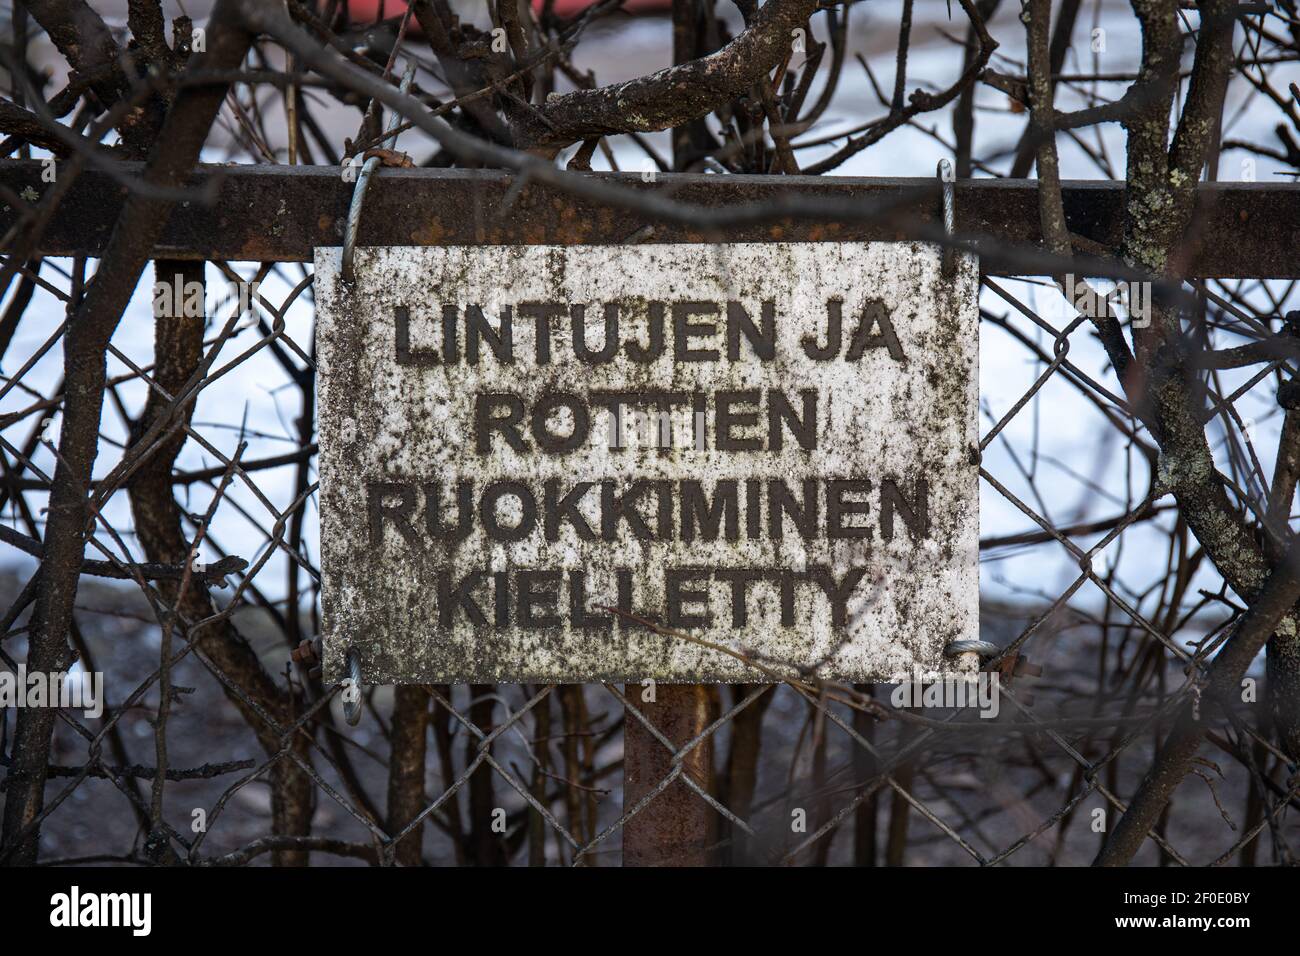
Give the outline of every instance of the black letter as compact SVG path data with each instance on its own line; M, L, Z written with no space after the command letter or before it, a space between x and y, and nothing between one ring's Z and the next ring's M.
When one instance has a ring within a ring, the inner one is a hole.
M444 304L442 311L443 353L444 359L447 364L453 364L459 361L459 348L457 331L458 323L458 310L456 306Z
M586 440L590 426L590 417L586 406L578 396L566 392L548 391L542 393L534 405L531 417L533 435L543 451L552 454L569 452L581 446ZM567 436L552 433L546 425L550 416L559 407L566 407L570 409L574 422L573 431Z
M818 393L811 389L800 390L803 409L802 421L796 415L790 402L783 391L769 389L767 394L768 402L769 450L782 450L784 434L781 424L783 418L803 450L811 450L816 448L817 432L817 405Z
M619 518L626 520L635 538L639 540L654 540L655 536L642 515L635 506L636 500L656 483L645 480L636 480L621 496L615 494L615 481L601 481L602 513L601 517L602 531L602 538L607 541L615 540L617 536Z
M914 484L914 504L909 504L898 487L897 483L889 478L882 481L880 495L880 520L883 538L887 541L892 540L894 528L894 513L897 508L912 539L927 535L930 529L928 510L928 481L924 478L918 478Z
M504 364L513 364L512 317L512 308L508 305L502 307L499 332L492 329L479 306L474 305L466 307L466 351L468 363L478 365L481 341L486 341L497 360Z
M842 302L836 298L827 302L828 323L827 344L823 348L817 345L815 336L809 335L802 337L801 344L805 353L808 357L818 361L824 361L832 359L838 354L841 344L842 330Z
M679 483L681 540L688 542L695 540L697 522L704 540L712 541L717 539L725 519L725 538L729 541L738 541L738 482L733 479L723 479L716 482L713 502L709 504L704 495L701 482L697 480L684 480Z
M389 482L371 482L367 485L370 540L372 546L382 545L382 521L386 516L412 548L420 547L417 534L410 520L410 516L415 506L414 488L410 484ZM400 496L400 503L396 505L384 505L384 496Z
M424 350L412 352L410 348L410 337L409 324L410 320L409 309L404 306L396 306L395 314L396 364L401 365L427 366L436 364L438 360L436 351Z
M835 479L827 481L827 538L832 539L872 539L873 529L868 526L847 525L843 522L845 517L855 515L865 515L869 513L869 504L865 501L845 500L845 494L868 494L871 489L871 482L865 479L857 480L842 480Z
M450 572L444 569L438 573L437 586L439 610L439 625L444 626L452 625L456 606L460 606L465 612L471 623L480 626L487 624L486 617L471 595L472 591L476 589L484 576L485 572L481 570L470 572L453 589L450 578Z
M775 354L774 302L767 300L762 303L761 323L762 332L755 326L749 314L740 302L729 301L727 305L727 348L729 361L738 361L740 357L740 336L742 331L750 343L756 357L764 361L774 360Z
M716 334L717 327L715 322L701 322L695 323L688 321L691 315L718 314L719 307L716 303L704 302L680 302L673 305L675 360L679 362L704 362L717 360L718 352L714 349L693 349L689 347L691 337L696 335L707 336Z
M559 626L562 622L555 610L558 603L558 593L561 580L561 572L557 570L545 571L520 570L516 576L518 591L519 623L522 628L537 628ZM545 613L534 615L534 607L542 606ZM542 585L540 589L535 590L533 584Z
M713 617L709 611L699 614L688 614L682 609L685 602L708 604L708 591L699 589L685 590L682 585L702 578L706 580L710 577L710 571L668 569L665 574L666 585L667 625L671 628L698 627L708 627Z
M504 542L515 542L527 537L535 527L537 514L535 498L528 486L520 482L501 480L488 484L480 499L480 520L490 540ZM501 525L496 514L496 506L500 499L509 495L516 497L521 502L521 517L517 526L509 527Z
M571 625L576 628L608 630L612 624L612 619L607 615L595 615L587 613L586 604L586 573L582 571L570 571L569 575L570 589L570 615Z
M586 346L585 331L585 306L580 304L572 305L570 310L572 325L573 345L576 357L582 362L589 364L602 364L612 360L618 348L618 303L606 303L604 311L604 343L600 351L592 351Z
M714 572L715 577L729 582L731 587L732 607L732 628L744 628L747 624L747 594L749 585L763 580L765 576L763 572L752 569L719 569Z
M658 358L664 350L664 303L656 301L649 304L648 330L648 346L643 348L639 343L631 339L627 340L624 347L629 359L638 364L647 364Z
M519 432L519 426L524 415L524 405L520 398L510 393L498 393L486 392L477 394L475 400L475 419L476 453L482 455L491 453L491 432L499 431L511 448L520 453L526 452L528 448ZM490 414L493 408L504 404L508 410L506 417L494 417Z
M847 603L854 590L865 574L865 568L852 568L846 572L838 585L835 582L833 571L829 567L822 565L810 566L810 575L815 582L820 585L831 603L832 611L832 626L843 627L847 625Z
M801 538L811 541L816 532L818 506L817 483L815 479L807 479L803 481L803 505L798 503L783 480L777 479L767 481L768 497L768 514L769 538L780 539L783 535L783 515L789 513Z
M595 482L580 482L566 495L559 497L559 479L547 479L544 484L545 507L544 512L544 534L547 541L553 542L559 540L559 528L561 521L567 519L574 528L578 538L582 540L594 540L595 535L577 506Z
M757 405L760 399L760 392L756 390L720 391L715 394L715 416L716 448L725 451L754 451L762 449L762 439L757 437L732 437L732 427L752 427L758 423L758 412L733 413L732 408L733 404Z
M563 314L565 310L563 305L555 303L526 303L520 305L518 310L521 315L535 318L535 348L536 364L541 365L550 364L550 320Z
M866 348L887 348L889 355L896 361L905 361L905 356L885 307L879 300L872 299L867 301L864 307L858 328L855 332L846 356L847 361L858 361ZM874 335L867 334L878 325L881 333Z
M473 504L472 499L472 483L467 480L460 480L457 484L457 522L455 527L448 527L441 519L441 482L436 481L428 482L424 485L425 503L425 521L426 529L432 537L454 543L464 540L470 535Z

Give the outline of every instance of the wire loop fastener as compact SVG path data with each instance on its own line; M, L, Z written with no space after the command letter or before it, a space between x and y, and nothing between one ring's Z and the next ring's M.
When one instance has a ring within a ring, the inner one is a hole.
M365 160L355 185L346 225L342 254L341 273L345 282L351 285L355 278L354 264L356 241L367 187L375 171L381 165L381 159L376 155ZM398 135L395 131L402 121L401 113L390 111L388 127L381 143L387 143L389 149L395 148ZM415 61L408 62L399 87L403 94L408 93L415 71Z
M992 658L1001 652L1001 648L991 642L971 639L950 641L944 648L944 656L953 657L968 653L976 653L982 658Z
M348 649L346 657L347 678L345 682L347 686L343 698L343 707L345 720L349 726L357 726L360 721L362 710L360 691L361 683L361 673L359 656L354 649Z
M937 173L942 185L942 207L944 231L947 239L952 241L955 225L955 177L951 162L945 158L937 163ZM951 245L945 244L942 249L942 274L947 278L952 277L955 271L955 250Z

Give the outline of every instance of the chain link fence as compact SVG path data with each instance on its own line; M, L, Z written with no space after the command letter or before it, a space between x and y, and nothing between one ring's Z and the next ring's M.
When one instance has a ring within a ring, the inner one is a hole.
M181 383L150 361L147 341L110 346L109 388L121 413L104 431L92 498L95 510L73 636L82 688L103 673L103 713L89 717L61 708L40 827L43 860L236 865L268 860L593 865L619 863L624 834L661 799L707 807L708 841L682 850L692 863L1086 863L1143 775L1179 704L1202 689L1205 666L1240 615L1228 594L1208 580L1186 530L1151 481L1149 448L1131 409L1104 381L1087 321L1026 302L1044 290L1029 283L986 278L981 296L984 350L1017 348L1029 387L1009 398L1004 384L982 390L985 590L1007 582L995 569L1009 561L1028 588L984 601L984 637L1001 648L982 668L997 677L996 700L962 708L902 697L896 685L835 686L812 678L698 689L703 728L683 739L665 727L659 687L486 685L359 688L359 726L343 720L345 687L323 685L312 670L317 616L311 278L302 266L157 263L154 310L165 304L170 268L217 304L156 317L157 336L201 335L197 371ZM1205 714L1213 754L1200 759L1138 858L1179 864L1289 862L1298 782L1264 727L1253 675L1244 683L1241 706ZM6 544L37 558L56 448L50 437L50 365L64 328L16 341L29 357L5 382ZM1113 445L1128 486L1120 496L1078 473L1073 488L1046 479L1045 433L1062 426L1052 408L1078 416L1086 404L1111 433L1093 432L1089 455ZM164 475L185 554L151 563L141 434L186 449ZM1248 487L1275 426L1237 412L1280 362L1224 392L1225 457ZM2 661L19 672L35 577L30 567L13 577ZM631 729L650 741L664 772L625 791L624 735ZM23 277L33 295L62 301L77 294L78 277L50 264ZM1062 520L1063 499L1077 491L1115 501L1110 517ZM1204 293L1220 323L1232 322L1250 295L1229 283ZM648 838L672 841L656 821Z

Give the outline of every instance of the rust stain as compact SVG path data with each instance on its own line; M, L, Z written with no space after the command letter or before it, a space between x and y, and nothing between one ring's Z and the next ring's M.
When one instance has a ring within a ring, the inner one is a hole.
M418 245L438 245L447 234L441 220L435 216L425 220L423 225L411 232L410 237L413 244Z

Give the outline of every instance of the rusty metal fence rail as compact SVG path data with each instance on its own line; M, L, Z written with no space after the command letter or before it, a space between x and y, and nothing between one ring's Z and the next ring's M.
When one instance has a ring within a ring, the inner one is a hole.
M983 552L1048 548L1074 569L1071 580L1020 605L989 603L985 630L998 648L982 668L1001 677L1002 715L990 721L968 708L897 707L890 687L838 686L807 678L729 687L508 686L369 688L323 685L311 670L318 576L307 526L315 495L310 276L303 266L215 262L207 274L283 288L196 318L201 373L178 383L116 342L109 383L126 429L107 430L92 495L96 520L82 575L114 581L115 608L79 607L73 640L87 674L116 656L103 715L88 719L61 708L43 808L28 827L42 830L42 862L182 862L201 865L352 860L370 863L581 864L626 863L1077 863L1089 861L1144 772L1182 702L1201 693L1206 666L1241 616L1225 588L1201 587L1196 550L1158 487L1132 492L1111 519L1063 522L1049 515L1030 465L1038 451L1010 438L1026 417L1051 416L1052 389L1069 388L1097 408L1117 439L1142 456L1142 428L1117 387L1072 358L1092 332L1084 318L1048 319L1003 279L986 276L981 301L985 337L1021 347L1035 374L1019 399L989 416L980 441L982 483L1021 520L985 522ZM1179 864L1291 862L1300 778L1244 695L1243 706L1207 718L1215 760L1203 757L1140 851L1137 859ZM40 557L44 503L57 450L48 429L60 395L47 370L66 326L48 321L0 383L5 541L11 556L28 558L5 616L0 661L18 673ZM301 402L284 453L249 457L249 431L182 413L197 397L201 410L240 404L238 370L258 358L279 374L266 390L287 389ZM155 444L191 445L205 465L168 465L165 483L182 500L184 561L150 562L140 556L144 498L127 501L147 476L144 452ZM1263 291L1280 320L1290 289L1220 280L1198 284L1203 320L1216 336L1260 325L1245 303ZM1226 431L1230 474L1248 484L1259 471L1256 424L1243 421L1234 403L1277 378L1291 356L1279 355L1216 400L1219 413L1246 438L1242 446ZM57 227L51 252L73 257L22 268L19 295L44 299L44 316L80 295L87 248L67 248ZM1166 583L1141 593L1106 563L1134 529L1159 527L1168 545ZM202 280L209 244L156 267ZM248 533L242 540L216 540L213 523L232 512ZM363 714L355 730L343 720L343 696L352 693ZM366 222L384 230L382 178ZM100 619L133 621L105 637ZM200 676L211 684L207 691L177 683ZM227 232L213 243L239 246L244 238ZM7 761L11 733L5 720L0 737ZM139 599L119 598L133 582Z

